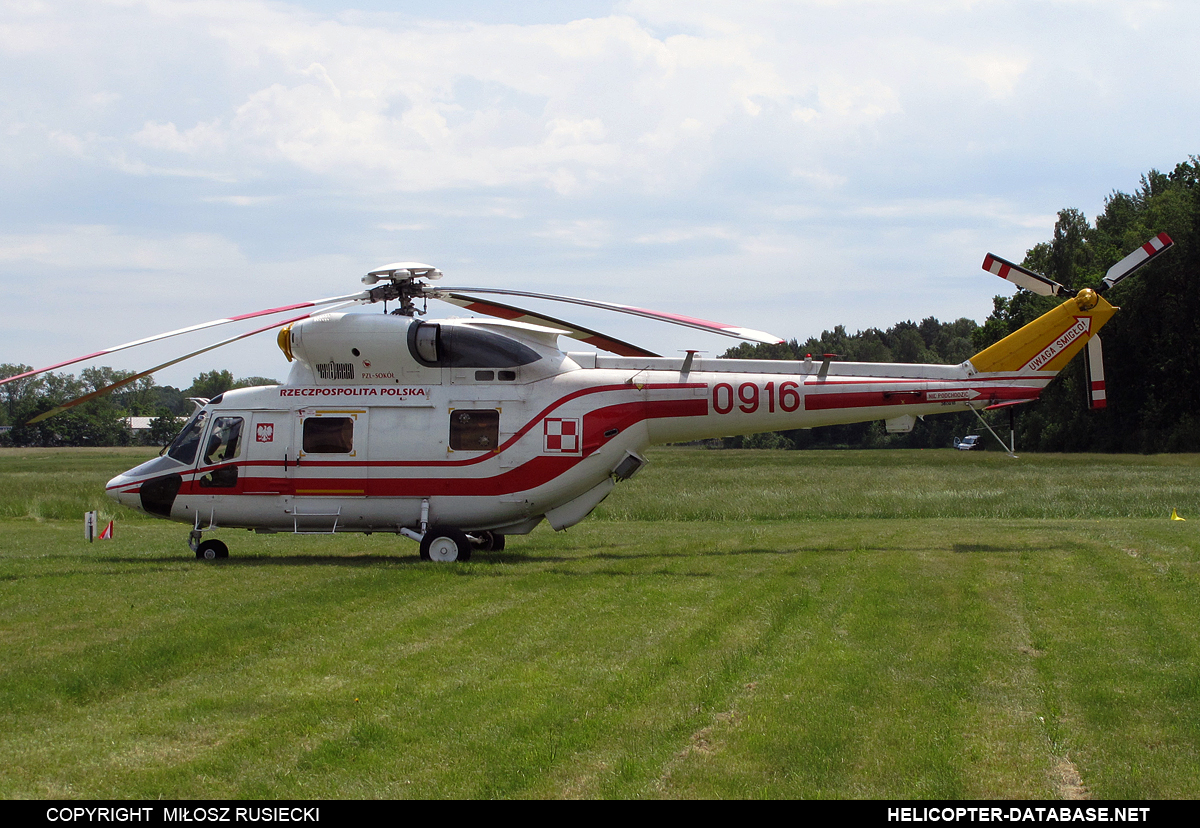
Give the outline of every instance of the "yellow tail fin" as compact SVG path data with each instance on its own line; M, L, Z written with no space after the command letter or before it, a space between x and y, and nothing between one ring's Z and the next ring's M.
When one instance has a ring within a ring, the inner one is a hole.
M1046 372L1051 375L1056 374L1068 363L1115 313L1117 309L1091 289L1083 289L1077 295L969 359L977 372L1027 373Z

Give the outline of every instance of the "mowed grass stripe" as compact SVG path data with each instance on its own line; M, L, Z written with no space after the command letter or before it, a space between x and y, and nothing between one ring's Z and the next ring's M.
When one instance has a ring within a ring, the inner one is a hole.
M597 515L613 520L730 520L741 521L874 518L1039 518L1166 517L1173 507L1200 516L1200 500L1194 456L1166 455L1022 455L1016 460L998 452L916 451L668 451L669 467L627 483L632 495L602 504Z
M302 626L288 636L293 646L274 639L271 656L238 652L236 673L259 676L275 673L262 663L269 660L288 671L292 684L305 663L304 651L313 646L326 653L352 646L370 653L369 663L340 663L337 670L363 676L380 665L404 673L406 660L431 650L435 657L421 668L427 680L404 691L365 685L355 688L359 699L370 693L403 710L405 726L396 731L382 723L355 722L344 734L326 738L298 765L327 773L347 749L364 749L364 726L383 749L405 741L425 741L439 751L415 763L415 775L441 768L440 775L463 763L464 792L474 795L513 795L537 778L538 766L559 751L576 754L600 733L611 745L591 752L623 756L659 737L668 756L707 705L724 701L726 678L744 658L745 636L735 617L740 613L757 616L759 606L778 603L771 583L759 584L763 599L745 603L746 591L702 573L622 572L609 570L599 575L603 582L584 584L577 577L556 573L513 584L488 572L484 577L442 576L440 602L453 603L456 583L474 582L489 587L469 601L470 605L496 607L496 589L509 596L524 591L538 600L526 609L542 622L533 637L522 623L509 623L503 612L488 620L496 635L478 644L472 623L456 612L452 645L443 640L447 630L437 627L438 608L405 603L417 623L368 623L365 637L328 618L314 643ZM434 738L448 715L459 724L484 717L488 732L507 731L503 738L481 740L469 732L456 732L453 739ZM547 587L566 579L566 595L583 592L570 606L590 607L594 597L600 608L562 612L563 593L548 599ZM553 732L558 747L542 758L523 747L534 734ZM640 763L615 762L616 787L640 778ZM174 678L168 668L144 677L145 693ZM546 694L533 717L520 699L531 694ZM681 578L693 587L682 595L658 585ZM679 721L659 722L664 704L685 714ZM347 613L364 622L349 596L341 595ZM473 769L479 764L502 772L487 779ZM697 607L716 619L696 626ZM595 624L597 615L617 619L619 626ZM219 686L241 681L233 675L213 678ZM240 699L262 693L241 687L233 695ZM632 716L635 722L621 725L614 735L610 718L625 722ZM676 607L665 616L660 610L669 599ZM569 640L574 646L561 651L553 644ZM604 633L594 639L580 633L595 629ZM205 768L196 768L198 779L206 776ZM692 683L694 673L706 678ZM680 708L679 698L692 699Z
M1120 532L1126 539L1116 544L1084 544L1068 563L1029 581L1026 598L1039 623L1035 642L1041 656L1037 660L1047 691L1047 736L1095 787L1113 798L1171 797L1181 773L1194 774L1200 757L1194 736L1200 727L1200 663L1196 635L1194 550L1180 556L1152 552L1154 545ZM1151 525L1142 537L1150 539L1162 528ZM1181 568L1191 568L1193 577L1179 575Z
M222 532L235 557L216 565L193 561L184 545L187 526L118 519L118 541L86 546L77 520L0 519L0 712L3 796L152 797L869 797L1196 796L1199 736L1196 707L1197 523L1115 517L1096 519L988 518L953 490L1003 460L991 484L1023 509L1044 509L1043 493L1132 472L1129 492L1101 491L1098 508L1115 513L1196 477L1198 458L1119 458L1089 473L1075 458L1015 461L942 452L826 453L826 466L799 452L661 451L586 522L562 535L540 530L472 563L437 567L417 562L414 544L392 537L291 537ZM711 520L664 520L674 498L686 501L709 489ZM857 497L883 518L836 518L842 500ZM912 519L903 513L920 501L952 517ZM0 454L0 501L18 502ZM917 481L941 479L940 495L914 494ZM843 471L850 483L826 492Z
M768 661L744 711L722 723L723 749L692 752L690 766L672 774L681 791L712 796L733 795L773 797L790 796L802 789L809 796L926 796L1047 795L1048 787L1035 771L1032 786L1025 781L1031 767L1047 765L1029 723L1028 706L1036 697L1020 648L1020 619L1013 616L1012 586L1016 554L1000 560L946 553L941 536L903 550L886 534L849 553L825 553L819 570L836 567L839 578L820 577L813 613L799 622ZM870 548L881 542L894 548Z

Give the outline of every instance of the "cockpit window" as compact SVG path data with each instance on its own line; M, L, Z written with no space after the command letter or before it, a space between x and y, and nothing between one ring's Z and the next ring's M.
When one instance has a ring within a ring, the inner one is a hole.
M240 443L243 421L242 417L218 417L215 422L204 457L204 463L208 465L231 461L240 455Z
M419 322L410 326L408 339L410 352L420 364L431 367L496 368L512 368L537 361L542 357L531 348L511 338L490 331L457 325L443 326L437 323Z
M208 413L202 409L189 421L167 450L167 455L180 462L189 465L194 462Z

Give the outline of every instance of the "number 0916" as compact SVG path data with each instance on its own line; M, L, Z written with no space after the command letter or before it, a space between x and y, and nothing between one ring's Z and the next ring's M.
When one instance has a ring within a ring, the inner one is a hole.
M736 393L733 385L729 383L716 383L712 389L712 403L714 411L719 414L730 414L735 408L747 414L756 413L764 403L768 413L774 413L777 405L780 410L791 413L797 410L801 404L801 397L798 383L791 381L781 382L777 389L775 381L770 381L760 388L758 384L750 382L742 383L737 386Z

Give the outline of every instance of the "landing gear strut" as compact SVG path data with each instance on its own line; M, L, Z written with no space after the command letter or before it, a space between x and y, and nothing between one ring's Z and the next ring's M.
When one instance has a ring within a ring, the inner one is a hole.
M473 548L478 550L488 552L502 551L505 546L505 536L487 530L470 533Z

